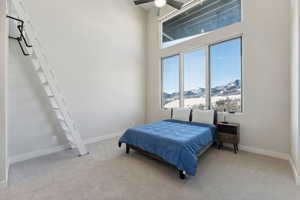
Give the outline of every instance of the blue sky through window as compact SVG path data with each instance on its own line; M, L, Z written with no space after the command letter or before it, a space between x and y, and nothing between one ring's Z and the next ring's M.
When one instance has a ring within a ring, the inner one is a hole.
M169 93L179 92L179 56L172 56L174 57L170 57L163 59L162 63L163 65L163 91Z
M233 81L241 79L241 38L232 40L214 45L210 47L211 76L211 87L221 86ZM184 77L189 80L184 80L184 90L187 91L192 89L196 89L200 87L205 88L205 50L201 49L196 51L184 54L184 63L185 67L184 72L185 72ZM168 93L179 92L179 56L176 56L163 59L163 91Z
M205 78L206 58L206 53L205 49L201 49L199 50L184 54L184 90L187 91L201 87L201 88L205 88Z
M214 87L227 84L238 79L239 81L241 78L241 40L240 38L238 39L232 40L215 45L211 46L210 50L211 72L211 87Z

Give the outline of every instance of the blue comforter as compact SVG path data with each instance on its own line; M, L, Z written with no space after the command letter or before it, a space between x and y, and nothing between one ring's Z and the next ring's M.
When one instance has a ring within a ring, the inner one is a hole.
M138 147L143 150L161 157L166 161L180 169L191 175L195 175L197 167L198 161L197 153L209 145L215 138L215 127L211 125L199 123L191 123L174 120L166 120L135 127L127 130L118 142L124 143Z

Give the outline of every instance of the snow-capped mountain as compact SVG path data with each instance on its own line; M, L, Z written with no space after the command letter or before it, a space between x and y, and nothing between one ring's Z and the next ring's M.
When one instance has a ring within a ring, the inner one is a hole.
M225 85L219 86L218 86L211 88L211 95L214 96L226 96L231 95L240 94L241 88L241 81L237 79L238 80L236 80ZM203 97L205 94L205 88L196 88L198 89L194 89L187 91L184 92L184 96L188 98L192 98ZM170 93L164 93L164 98L167 99L171 99L179 95L178 93L174 93L168 94Z

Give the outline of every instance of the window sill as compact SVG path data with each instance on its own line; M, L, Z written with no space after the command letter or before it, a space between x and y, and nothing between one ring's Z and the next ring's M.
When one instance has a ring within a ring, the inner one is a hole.
M218 111L217 113L222 115L226 114L224 115L229 115L233 116L234 115L239 116L244 115L244 112L238 112L234 113L226 112L220 112ZM165 112L171 111L171 108L160 108L160 111Z

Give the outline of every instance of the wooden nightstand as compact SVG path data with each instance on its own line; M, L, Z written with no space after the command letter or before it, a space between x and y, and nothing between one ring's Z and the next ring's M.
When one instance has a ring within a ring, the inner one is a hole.
M217 124L217 126L218 134L217 132L218 146L219 150L223 145L223 143L228 143L233 144L235 154L236 153L238 152L238 147L240 140L240 124L236 123L223 123L221 122Z

